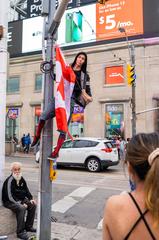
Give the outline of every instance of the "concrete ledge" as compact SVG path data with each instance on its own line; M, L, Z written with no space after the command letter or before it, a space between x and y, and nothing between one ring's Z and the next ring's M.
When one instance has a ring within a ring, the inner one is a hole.
M0 208L0 235L6 235L16 232L16 228L17 224L16 221L16 217L14 213L10 210L2 206Z

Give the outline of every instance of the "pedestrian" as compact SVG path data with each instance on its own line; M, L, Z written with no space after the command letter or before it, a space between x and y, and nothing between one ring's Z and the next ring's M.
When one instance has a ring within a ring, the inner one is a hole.
M120 151L119 156L120 154L120 159L123 160L125 159L125 154L126 146L126 142L123 137L122 139L121 137L120 142Z
M16 135L17 134L14 134L12 140L12 141L14 145L14 152L18 151L17 150L17 148L19 141Z
M68 125L70 121L72 113L73 113L75 103L81 106L85 107L81 101L81 97L83 88L89 96L89 102L93 101L90 86L90 78L87 72L87 54L84 52L79 52L76 56L71 66L76 76L76 79L73 92L72 94L71 101L70 117L68 121ZM40 136L46 120L50 119L55 117L55 98L54 98L51 103L45 111L44 111L40 117L40 119L35 136L31 145L31 147L34 147L38 142L40 138ZM61 147L66 137L66 133L62 132L61 132L58 139L57 144L57 145L54 150L51 154L48 159L56 158Z
M28 154L30 149L31 140L30 135L30 133L28 133L25 137L24 141L25 145L24 152Z
M22 175L22 164L18 162L13 162L11 165L11 175L7 178L3 184L2 193L2 199L4 207L5 207L11 210L16 214L17 224L17 237L21 239L29 239L27 234L27 230L29 232L36 232L36 230L33 226L36 208L36 203L32 195L29 190L26 182ZM27 211L26 222L25 219L25 215Z
M103 240L117 239L119 240L136 239L155 240L159 239L159 171L159 133L156 132L147 134L143 133L138 134L131 139L127 146L125 161L128 171L129 177L135 185L135 189L129 193L113 196L107 200L105 209L104 213L103 228Z
M25 145L25 135L24 133L21 139L21 145L24 151Z
M120 159L120 137L116 137L116 143L115 141L118 153L118 157L120 161L121 157Z

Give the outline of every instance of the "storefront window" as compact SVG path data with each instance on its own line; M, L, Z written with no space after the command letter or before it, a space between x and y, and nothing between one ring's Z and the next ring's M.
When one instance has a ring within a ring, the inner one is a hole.
M105 137L110 138L114 138L112 137L119 136L124 137L124 108L123 104L106 104L105 121Z
M15 134L18 139L19 135L19 109L17 108L9 108L7 109L6 118L6 128L5 135L6 141L8 141L12 139Z
M74 110L72 116L71 121L69 125L69 130L72 136L75 137L79 137L84 135L84 109L78 105L77 104L74 106Z

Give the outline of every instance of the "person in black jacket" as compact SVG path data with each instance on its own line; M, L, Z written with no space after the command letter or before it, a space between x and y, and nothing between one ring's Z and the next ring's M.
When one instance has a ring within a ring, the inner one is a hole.
M4 207L5 207L12 210L16 215L17 223L17 237L21 239L29 239L27 234L27 230L29 232L36 232L36 230L33 226L36 208L36 203L34 199L27 186L27 184L25 180L22 176L21 167L22 167L21 163L17 162L13 162L11 165L11 175L4 181L2 191L2 200ZM25 214L27 210L27 216L25 222Z
M72 94L71 101L70 117L68 121L68 125L69 124L74 108L74 104L76 103L81 106L85 108L85 106L83 106L79 100L79 98L82 92L82 89L85 89L86 93L90 96L90 102L93 100L92 97L90 85L90 78L87 72L87 54L84 52L79 52L76 56L71 66L76 76L76 79L73 92ZM46 120L50 119L55 117L55 99L54 97L48 106L48 108L41 114L40 119L35 136L31 145L31 147L33 147L39 142L40 136ZM56 158L61 147L66 137L66 133L61 132L58 139L57 145L53 152L52 152L51 156L48 157L48 159Z

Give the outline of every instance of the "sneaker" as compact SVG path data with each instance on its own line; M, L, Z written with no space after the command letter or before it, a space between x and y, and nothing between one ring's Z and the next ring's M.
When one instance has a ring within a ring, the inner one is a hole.
M32 227L30 228L26 228L26 231L29 232L36 232L36 229Z
M34 147L39 141L40 137L34 136L33 143L32 141L31 147Z
M58 154L54 156L51 154L52 155L48 156L48 160L52 160L53 162L53 160L58 158L60 156Z
M28 234L24 231L17 234L18 239L19 238L25 240L29 240L29 238Z

